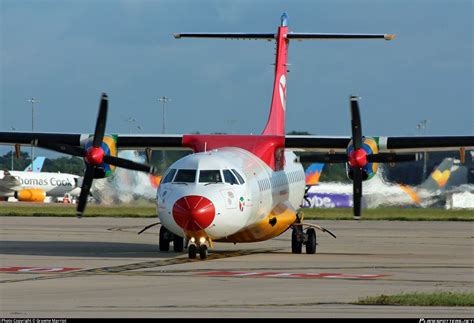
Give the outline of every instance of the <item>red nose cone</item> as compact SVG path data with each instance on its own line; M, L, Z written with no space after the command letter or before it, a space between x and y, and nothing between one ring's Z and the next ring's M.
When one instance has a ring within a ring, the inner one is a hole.
M357 149L359 150L354 150L350 153L349 158L349 163L352 167L361 168L362 168L368 163L367 158L367 152L363 149Z
M105 153L102 148L103 147L92 147L87 150L85 158L88 163L94 165L94 166L98 166L102 163Z
M176 223L185 230L190 231L199 231L208 227L214 219L215 215L215 208L212 202L208 199L202 196L190 195L181 198L175 202L172 212Z

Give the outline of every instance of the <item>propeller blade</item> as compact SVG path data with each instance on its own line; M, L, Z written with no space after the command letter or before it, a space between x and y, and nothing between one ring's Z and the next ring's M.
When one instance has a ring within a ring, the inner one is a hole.
M358 168L353 168L353 203L354 219L359 220L360 220L361 216L361 209L362 187L362 170Z
M103 92L101 99L98 116L95 129L93 141L93 147L99 147L101 146L105 131L106 122L108 105L108 96L104 93Z
M301 155L299 157L299 161L302 162L307 162L311 163L315 162L320 163L346 163L348 160L347 154L343 154L339 153L335 154L319 153L311 153L313 154L309 154Z
M384 153L380 153L378 154L368 155L367 158L368 162L387 163L400 162L404 162L415 161L420 159L420 155L418 154L406 154Z
M362 135L361 122L358 103L358 98L355 96L351 96L350 100L351 116L352 136L354 149L357 150L361 148L362 146Z
M36 146L47 149L55 151L62 153L71 155L79 157L84 157L85 153L85 149L81 147L64 144L45 143L37 142Z
M86 163L86 169L82 184L81 192L79 198L77 210L77 217L80 218L84 212L86 206L89 193L92 183L94 176L95 169L94 166L90 165L91 164Z
M130 160L113 156L107 155L105 155L103 159L104 162L111 165L132 170L141 171L153 174L157 173L156 172L156 168L153 166L135 162Z

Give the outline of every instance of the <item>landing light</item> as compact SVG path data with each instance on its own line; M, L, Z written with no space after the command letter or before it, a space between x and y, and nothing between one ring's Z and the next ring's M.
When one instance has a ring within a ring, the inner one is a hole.
M205 237L201 237L200 240L200 244L204 244L206 242L206 238Z
M193 236L190 240L191 243L195 243L196 240Z

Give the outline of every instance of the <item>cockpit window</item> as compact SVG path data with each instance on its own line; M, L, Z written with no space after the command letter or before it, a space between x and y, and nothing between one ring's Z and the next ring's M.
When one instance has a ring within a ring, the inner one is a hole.
M174 182L180 182L191 183L195 182L196 174L196 170L183 169L179 169L175 177Z
M223 170L224 180L225 182L230 184L232 185L237 184L237 185L239 184L238 181L234 175L230 170Z
M221 175L219 170L201 170L200 173L199 178L199 182L202 183L221 183L222 181Z
M162 183L166 183L171 182L176 172L176 169L170 169L170 170L164 178L162 182Z
M240 184L244 184L245 182L242 176L234 169L232 169L232 171L237 177L240 183Z

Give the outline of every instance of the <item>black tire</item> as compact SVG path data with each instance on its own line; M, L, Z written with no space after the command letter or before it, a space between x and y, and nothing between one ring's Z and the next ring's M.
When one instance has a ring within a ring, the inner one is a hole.
M197 246L193 244L191 244L188 248L188 253L189 259L195 259L197 254Z
M302 245L303 243L299 240L299 236L301 236L302 230L299 226L292 228L292 253L296 254L300 254L302 251Z
M306 232L307 237L306 246L306 253L309 254L315 254L316 252L316 244L317 246L316 239L316 234L314 229L313 228L309 228Z
M200 259L203 260L205 260L206 259L208 254L208 250L206 245L201 245L199 248Z
M170 243L169 238L168 239L170 232L163 226L161 226L159 233L159 250L162 251L169 251L169 247Z
M177 235L174 235L173 244L173 248L175 252L182 252L184 249L184 238Z

